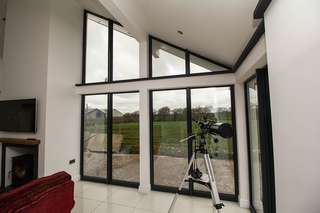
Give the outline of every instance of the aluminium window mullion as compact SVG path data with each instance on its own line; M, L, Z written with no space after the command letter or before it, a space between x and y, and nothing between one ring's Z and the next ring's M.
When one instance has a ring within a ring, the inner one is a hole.
M109 20L108 37L108 75L107 82L112 82L113 80L113 23L114 22Z
M186 99L187 117L187 133L188 137L192 135L193 134L192 129L192 115L191 98L191 88L187 88L186 91ZM188 164L190 161L193 153L193 149L192 140L194 139L189 139L188 142ZM191 182L189 182L189 192L191 196L193 193L193 183Z
M149 34L148 45L148 66L149 70L148 73L148 78L152 78L153 76L153 67L152 62L153 64L152 59L152 53L153 45L152 47L153 41L153 40L151 36Z
M108 105L107 110L107 117L106 121L107 131L107 183L111 184L112 178L112 127L113 105L112 101L113 99L112 94L107 94L108 101L107 104Z
M185 50L185 67L186 71L185 73L188 77L190 74L190 52L187 50Z
M83 33L82 54L82 84L85 84L86 82L86 59L87 41L87 25L88 15L87 11L85 11L83 17Z
M81 179L84 175L84 143L84 125L85 109L85 95L81 95L81 125L80 142L81 142L80 149L80 171Z

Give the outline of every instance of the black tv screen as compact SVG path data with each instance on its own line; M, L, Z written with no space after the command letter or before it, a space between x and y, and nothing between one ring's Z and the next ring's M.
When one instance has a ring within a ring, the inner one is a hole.
M10 100L0 101L0 131L15 132L36 132L36 99L25 99L23 100Z

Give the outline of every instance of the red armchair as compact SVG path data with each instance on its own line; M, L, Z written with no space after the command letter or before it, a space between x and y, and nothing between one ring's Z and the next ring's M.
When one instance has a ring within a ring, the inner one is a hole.
M70 213L74 205L74 183L71 179L71 176L65 172L60 172L53 175L34 180L20 187L5 193L0 194L0 213Z

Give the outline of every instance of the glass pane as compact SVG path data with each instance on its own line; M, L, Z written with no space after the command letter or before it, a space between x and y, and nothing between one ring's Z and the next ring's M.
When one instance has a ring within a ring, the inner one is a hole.
M133 182L139 182L139 93L124 93L122 94L113 94L113 127L112 136L113 140L112 144L112 169L112 178L118 180Z
M83 164L84 171L84 176L90 176L95 177L106 178L107 176L106 171L107 173L107 95L92 95L88 96L85 96L84 125L84 166Z
M187 137L187 130L186 97L186 90L171 90L169 91L159 91L153 92L153 134L154 182L155 185L177 187L183 178L188 161L188 147L187 142L179 142L179 140Z
M251 167L251 171L252 181L251 186L252 184L252 204L256 210L256 212L263 212L262 191L262 184L261 161L260 143L259 136L259 123L258 112L259 108L256 77L254 79L247 83L246 87L247 91L248 103L247 103L249 127L250 147Z
M89 14L87 21L87 34L86 57L86 83L101 82L107 81L108 77L108 28L107 21L101 19Z
M169 76L186 74L185 65L185 52L181 50L177 49L173 47L160 42L156 40L152 40L152 77Z
M211 120L216 120L220 123L228 123L232 125L231 95L230 87L218 87L216 88L211 88L191 89L192 119L201 120L205 117ZM231 194L235 194L234 170L233 149L233 138L225 139L221 137L217 137L219 140L218 144L214 142L212 137L208 135L207 140L208 149L214 171L219 193ZM207 174L203 159L203 156L199 155L198 165L201 171ZM194 184L194 190L208 191L206 188L198 184ZM195 121L192 123L193 134L198 132L199 128Z
M138 41L134 38L128 35L129 34L123 30L120 26L114 25L115 30L113 32L113 80L117 80L134 79L139 78L139 45Z
M213 72L222 71L226 71L227 69L211 62L202 58L195 56L191 54L190 55L190 72L191 74L200 73Z

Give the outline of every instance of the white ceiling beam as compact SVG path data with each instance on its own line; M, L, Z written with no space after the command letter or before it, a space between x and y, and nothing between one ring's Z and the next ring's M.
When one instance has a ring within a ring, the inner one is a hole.
M137 2L135 1L121 0L99 0L102 5L116 18L116 20L120 22L126 29L130 34L140 42L146 41L148 33L147 32L142 25L137 23L143 23L146 21L145 20L139 9L138 7L137 9Z

